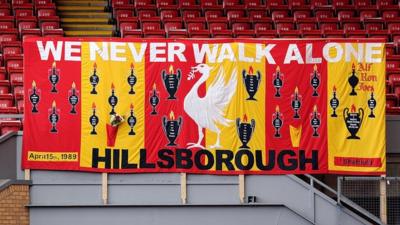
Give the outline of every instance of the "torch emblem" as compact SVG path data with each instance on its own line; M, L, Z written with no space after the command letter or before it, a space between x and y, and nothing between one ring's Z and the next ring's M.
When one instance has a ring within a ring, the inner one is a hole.
M181 128L183 121L182 117L181 116L176 120L175 121L175 116L173 111L171 111L169 117L170 117L169 121L166 116L163 116L162 121L162 126L164 133L169 141L170 142L166 145L169 146L176 146L175 140L176 140L181 130L180 128Z
M49 110L49 120L51 125L51 129L50 132L53 133L57 133L58 131L56 127L57 124L59 120L59 111L56 107L56 103L57 102L53 101L52 106Z
M336 110L339 106L339 100L336 96L336 86L333 86L333 96L330 100L330 105L333 110L333 114L332 112L331 117L337 117Z
M357 95L357 91L356 93L355 88L359 82L359 78L356 76L355 67L354 62L352 65L352 72L350 77L349 75L348 82L352 88L352 90L350 94L350 96L355 96Z
M133 88L137 81L137 78L134 73L134 65L135 64L131 63L131 69L130 74L127 79L127 81L131 89L130 88L129 94L135 94L135 92Z
M310 122L311 126L312 127L314 131L312 136L315 137L319 137L319 135L318 130L321 124L321 120L320 117L321 117L320 113L318 113L316 104L315 106L314 104L313 112L311 114L311 118Z
M60 78L59 75L59 71L60 70L56 69L56 63L54 62L51 69L49 71L49 80L52 86L51 92L53 93L57 93L56 85L58 84Z
M296 86L295 90L294 95L291 96L292 100L291 104L292 108L293 109L295 113L293 117L294 119L298 119L300 118L299 113L299 111L301 107L301 101L302 97L303 96L299 95L298 87Z
M248 123L247 120L247 116L248 115L244 114L242 123L238 117L236 120L236 127L237 133L241 142L242 142L242 146L238 147L241 149L247 149L251 148L247 145L249 143L253 133L254 133L255 127L255 120L253 119L251 119L251 123Z
M92 114L89 119L89 121L92 127L92 130L90 134L93 135L97 135L96 129L96 125L97 126L99 122L99 118L96 114L96 106L94 102L93 101L92 108Z
M76 89L76 86L74 81L72 84L71 90L69 90L69 99L68 97L69 102L72 106L72 108L70 112L72 114L76 114L76 108L75 108L79 101L78 92Z
M276 138L280 138L281 137L280 130L283 125L283 116L279 109L279 107L277 104L276 109L274 114L273 112L272 124L275 129L275 133L274 137Z
M374 97L374 90L372 89L370 97L368 100L368 107L371 111L368 117L371 118L375 118L375 116L373 111L375 108L377 104L376 99Z
M252 100L256 101L256 99L254 97L257 91L258 91L259 85L261 81L261 74L258 70L257 73L257 75L253 74L253 70L252 66L250 66L247 74L245 68L242 72L243 81L245 85L247 93L249 94L249 98L248 96L247 100Z
M113 108L112 109L109 114L111 115L116 114L114 109L118 102L118 99L116 95L115 94L115 87L113 83L112 82L111 89L111 96L109 96L108 101L109 105Z
M127 122L130 128L129 136L130 135L134 135L136 134L133 129L136 124L137 121L135 116L134 113L133 108L134 110L133 104L131 104L130 107L130 115L127 119Z
M40 90L36 88L36 83L34 80L32 83L32 89L29 89L29 93L31 93L29 97L29 99L32 105L32 113L36 113L38 112L37 105L39 103L40 99Z
M99 77L96 72L97 68L97 64L95 63L94 62L93 69L93 73L90 77L90 84L92 85L92 89L91 94L97 94L96 87L98 84L100 80Z
M153 86L153 90L149 93L153 93L152 94L150 97L150 104L152 108L152 112L149 114L153 115L156 115L157 113L156 108L159 103L159 99L158 92L156 89L156 85L154 82Z
M172 64L169 68L169 73L168 75L164 69L162 72L162 77L164 86L169 94L169 95L168 99L173 100L177 99L175 95L179 86L181 78L181 71L179 68L176 72L176 74L175 75L174 70Z
M314 65L314 70L312 74L311 75L310 83L313 89L313 93L312 96L317 98L318 94L317 90L320 85L320 74L319 74L317 69L317 65Z
M273 80L273 85L276 90L275 97L279 97L281 96L280 93L280 89L282 88L283 84L283 75L280 71L280 67L278 66L277 65L276 71L273 75L274 79Z

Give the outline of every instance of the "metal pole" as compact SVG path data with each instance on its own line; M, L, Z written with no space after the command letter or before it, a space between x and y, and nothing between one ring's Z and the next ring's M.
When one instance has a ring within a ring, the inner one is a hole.
M387 224L387 198L386 181L386 177L385 175L381 175L380 184L380 217L381 221L385 224Z
M337 202L340 206L341 202L341 185L343 177L340 177L340 175L337 179Z

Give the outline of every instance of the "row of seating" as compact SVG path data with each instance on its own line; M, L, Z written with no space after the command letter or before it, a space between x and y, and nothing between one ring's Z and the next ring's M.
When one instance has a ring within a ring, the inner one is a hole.
M50 0L35 0L31 2L27 0L0 1L0 115L13 114L22 114L24 110L23 68L23 54L22 39L33 36L63 36L63 31L60 27L60 21L56 13L56 8L54 3ZM22 125L21 120L9 118L0 118L0 135L13 131L22 130Z

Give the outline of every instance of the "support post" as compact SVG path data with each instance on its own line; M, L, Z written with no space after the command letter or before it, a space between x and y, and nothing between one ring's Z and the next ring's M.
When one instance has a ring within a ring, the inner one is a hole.
M26 180L30 180L30 169L25 169L24 172L24 179Z
M387 196L386 181L386 177L385 175L381 175L380 184L380 217L381 221L385 224L387 224Z
M180 174L181 180L181 200L182 204L186 204L187 202L187 182L186 173L182 173Z
M245 178L243 174L241 174L241 176L240 174L238 178L239 180L239 196L240 202L242 205L245 201Z
M108 203L108 174L106 173L102 173L102 200L104 205L107 205Z

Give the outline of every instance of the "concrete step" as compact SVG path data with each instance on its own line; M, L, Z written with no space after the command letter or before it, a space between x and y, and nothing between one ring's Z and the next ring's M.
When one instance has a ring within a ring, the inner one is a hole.
M108 24L109 20L108 18L61 18L61 23L81 24Z
M60 11L77 11L98 12L104 12L105 8L104 6L57 6L57 10Z
M111 14L106 12L81 12L65 11L61 11L57 14L61 17L64 18L111 18Z
M113 31L114 30L114 26L113 25L97 24L62 24L64 31L72 31L92 30Z
M62 6L107 6L107 1L95 1L89 0L83 1L75 0L71 1L61 0L62 1L57 1L57 5Z
M113 32L111 31L106 31L88 30L84 30L80 31L65 31L65 36L83 37L94 37L92 36L99 37L112 37Z

